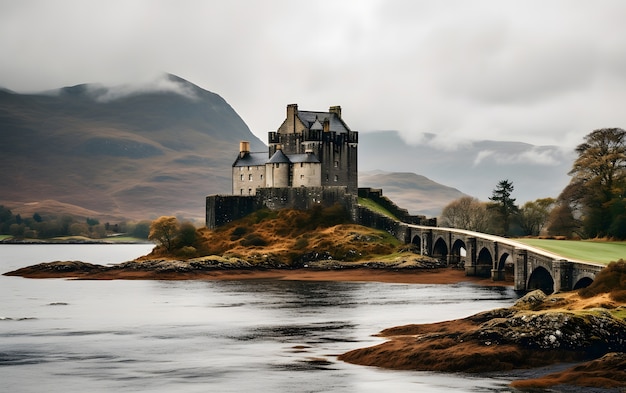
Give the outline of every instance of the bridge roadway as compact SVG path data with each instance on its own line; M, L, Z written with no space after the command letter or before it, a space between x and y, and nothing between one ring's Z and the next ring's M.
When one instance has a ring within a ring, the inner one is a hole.
M416 245L421 254L445 260L450 265L463 266L467 276L475 276L490 277L495 281L505 280L505 276L513 275L515 290L525 291L539 289L549 293L578 289L590 285L604 265L584 261L568 259L560 255L521 243L507 238L459 229L416 225L401 223L396 236L402 241Z

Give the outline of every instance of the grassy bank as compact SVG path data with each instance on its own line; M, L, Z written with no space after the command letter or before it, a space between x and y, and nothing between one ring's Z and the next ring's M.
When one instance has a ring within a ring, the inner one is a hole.
M607 264L613 261L617 261L620 259L626 259L626 241L617 242L601 241L584 240L586 241L564 240L542 239L515 239L518 241L528 245L561 255L568 258L596 263Z

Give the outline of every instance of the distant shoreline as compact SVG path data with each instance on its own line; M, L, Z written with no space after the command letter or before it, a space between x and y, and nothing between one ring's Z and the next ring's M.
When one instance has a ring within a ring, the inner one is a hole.
M143 241L139 240L135 241L130 240L118 241L116 240L96 239L89 240L85 239L63 239L59 240L47 239L19 239L7 238L9 239L0 240L0 244L13 244L36 245L45 245L68 244L76 245L79 244L106 244L110 245L127 244L155 244L147 240Z

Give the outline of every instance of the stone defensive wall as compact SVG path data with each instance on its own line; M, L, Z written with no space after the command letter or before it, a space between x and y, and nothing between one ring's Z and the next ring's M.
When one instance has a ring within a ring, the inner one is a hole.
M212 229L244 217L260 209L267 208L272 210L289 209L305 210L317 205L328 207L338 204L343 205L353 218L356 216L357 202L356 196L347 192L347 187L284 187L280 188L259 188L254 196L226 195L211 195L206 198L206 227Z
M294 209L305 210L317 205L328 207L339 204L345 207L354 222L358 224L386 231L397 237L402 228L399 223L403 222L420 225L436 225L436 219L428 219L424 216L411 216L406 209L402 209L382 194L382 190L367 188L359 189L359 197L372 199L397 217L398 221L359 205L357 196L348 192L346 186L340 187L305 187L259 188L254 196L228 195L214 195L206 197L206 227L212 229L236 220L263 208L268 208L272 210L287 209Z

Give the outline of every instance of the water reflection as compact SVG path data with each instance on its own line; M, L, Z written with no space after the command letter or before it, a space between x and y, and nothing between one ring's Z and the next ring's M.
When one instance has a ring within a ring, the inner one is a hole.
M507 376L479 377L459 375L391 371L352 365L337 361L336 356L351 349L377 344L383 340L372 336L385 328L411 323L426 323L462 317L481 311L512 304L517 296L510 288L482 288L467 284L449 285L426 285L256 280L248 281L104 281L30 280L13 277L0 277L3 299L0 303L0 379L6 391L35 392L112 392L198 392L202 391L237 392L376 392L380 391L477 392L506 391Z

